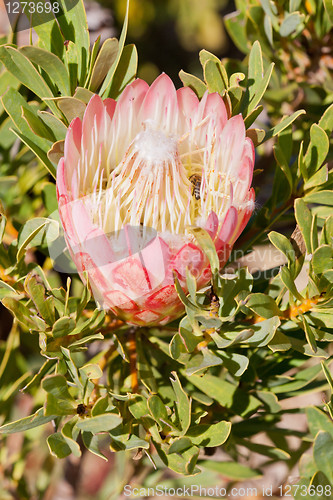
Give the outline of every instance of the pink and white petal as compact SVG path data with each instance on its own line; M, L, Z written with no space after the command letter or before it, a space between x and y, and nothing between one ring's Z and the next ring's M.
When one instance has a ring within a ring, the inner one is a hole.
M109 159L112 165L117 165L122 159L130 144L142 128L140 116L140 111L141 107L150 86L141 79L137 79L127 86L121 95L116 105L112 120L112 125L107 135L106 142L110 149Z
M186 277L186 268L188 267L189 271L196 277L200 275L202 267L204 261L204 257L203 253L197 246L192 243L184 245L176 255L174 259L170 261L169 268L176 271L178 273L184 278Z
M218 163L222 169L223 173L227 173L231 176L237 176L238 174L239 165L243 156L245 137L245 129L244 120L240 114L229 119L227 123L223 129L217 144L217 157L221 160Z
M168 279L168 271L170 256L170 251L169 247L162 238L157 237L139 253L139 258L143 265L147 270L151 287L154 290Z
M196 94L191 88L187 87L182 87L177 90L177 100L179 112L179 118L184 117L185 119L185 123L189 124L193 120L196 115L199 104L199 100Z
M80 118L76 117L71 123L68 128L65 140L64 147L64 158L66 165L66 169L68 169L68 179L73 171L73 170L77 169L80 161L81 142L82 132L82 124Z
M175 87L170 77L163 73L153 82L148 91L143 102L140 112L141 123L147 120L152 120L157 124L159 129L163 130L165 133L170 134L176 129L177 131L178 115L177 96Z
M253 212L255 205L255 192L253 188L251 188L247 199L245 202L247 205L245 209L239 212L238 219L237 229L235 234L233 238L233 243L234 243L243 231L245 228Z
M238 219L238 213L235 207L231 206L228 210L226 214L220 230L216 238L215 242L215 246L217 251L221 249L224 244L230 244L233 235L237 227Z
M227 112L226 107L222 98L218 93L212 93L207 95L207 98L204 104L202 112L203 117L210 115L212 120L216 123L216 135L219 135L226 124L228 120Z
M179 300L178 295L175 289L174 285L168 285L149 296L146 301L146 307L152 310L157 311L163 311L163 312L167 311L176 304L177 304Z
M139 310L137 304L133 301L126 295L122 292L117 290L110 290L112 291L108 291L105 295L107 304L112 308L116 307L121 309L126 312L131 311L135 311Z
M135 301L152 291L148 273L139 260L135 256L130 256L120 263L113 266L112 278L114 282L122 288L122 290L126 290L131 299L135 300Z
M99 145L103 140L102 133L104 136L105 108L102 99L98 95L94 95L90 100L85 111L82 124L82 145L83 151L88 152L88 158L91 154L93 148L99 150Z
M70 192L68 188L67 179L66 173L65 162L64 158L61 158L58 165L57 170L56 185L58 204L62 205L65 203L69 203L70 199Z
M160 315L155 313L155 312L147 310L143 311L140 311L142 312L135 314L133 318L134 322L134 324L139 324L146 325L153 324L160 319ZM130 318L128 322L131 322Z
M218 228L219 222L217 215L213 210L209 215L205 225L204 228L209 234L212 239L214 240Z
M117 103L114 99L110 98L108 98L103 101L103 102L106 112L110 119L112 120L114 115Z

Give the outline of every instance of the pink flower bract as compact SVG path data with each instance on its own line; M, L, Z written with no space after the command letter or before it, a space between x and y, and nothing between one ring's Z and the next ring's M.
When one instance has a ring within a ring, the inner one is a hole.
M244 121L241 115L229 118L222 98L218 93L205 94L200 101L190 87L176 90L168 75L162 74L150 85L139 79L127 86L117 102L112 99L102 100L97 94L91 98L82 121L78 118L73 120L66 135L64 157L60 160L57 173L57 192L60 216L69 250L82 278L83 270L87 272L94 297L101 307L112 311L119 317L130 323L140 325L163 325L182 314L183 308L174 287L174 271L186 293L186 268L196 277L199 287L206 285L211 278L208 260L189 231L190 226L203 227L212 238L219 256L221 267L225 264L235 241L246 225L254 208L254 192L251 187L254 162L254 149L251 140L246 137Z

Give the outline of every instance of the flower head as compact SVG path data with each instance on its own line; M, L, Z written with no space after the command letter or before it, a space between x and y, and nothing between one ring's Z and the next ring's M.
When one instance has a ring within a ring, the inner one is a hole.
M150 85L139 79L127 86L118 101L93 96L88 104L82 121L78 118L73 120L66 135L64 156L59 163L57 177L57 191L60 215L69 249L80 274L87 271L94 296L100 305L131 323L141 325L165 324L180 315L183 309L174 287L173 276L174 271L186 292L186 268L194 274L200 287L207 284L210 278L209 264L203 252L196 244L188 228L198 226L207 230L214 242L222 267L228 258L233 244L246 225L254 207L254 190L250 189L254 163L254 148L250 139L246 138L244 121L240 114L229 119L222 97L216 93L205 93L201 102L190 88L176 89L168 76L162 74Z

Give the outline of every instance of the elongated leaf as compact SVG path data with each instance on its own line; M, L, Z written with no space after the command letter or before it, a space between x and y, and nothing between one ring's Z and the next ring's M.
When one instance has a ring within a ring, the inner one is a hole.
M299 227L300 227L305 243L307 252L310 254L311 252L311 234L312 218L310 210L307 207L303 199L300 198L295 201L295 216Z
M246 466L236 462L220 462L204 460L197 463L201 467L218 472L224 477L235 480L242 480L261 477L261 475L257 470L253 470Z
M259 316L264 317L262 318L268 319L274 316L281 316L282 314L275 301L272 297L261 293L256 293L250 295L246 301L246 306L255 312Z
M77 423L77 426L80 430L94 434L101 432L106 432L119 426L122 422L121 417L115 414L107 413L108 414L103 414L93 417L82 420Z
M36 411L33 415L25 417L21 419L4 425L0 427L0 434L10 434L18 432L23 432L32 428L34 428L47 423L56 418L55 415L44 416L44 408L40 408L40 409Z
M106 93L107 97L117 98L123 91L125 87L135 79L137 71L138 60L138 56L137 51L134 44L125 46L122 53L113 77L109 92Z
M26 57L18 50L9 46L0 46L0 59L9 71L24 85L41 98L41 99L54 97L50 89L47 85L42 77L27 57ZM58 111L53 103L51 101L50 107L55 114L58 114Z
M83 0L78 0L73 4L73 0L58 0L65 15L57 15L58 22L63 33L67 40L75 42L78 58L78 76L79 84L84 84L86 76L88 65L90 44L90 40L86 15Z
M295 112L291 115L282 119L279 124L278 124L268 131L265 137L264 142L277 135L290 125L301 115L305 113L305 111L304 110L300 110Z
M20 52L24 55L33 63L41 67L48 75L54 84L59 88L60 92L64 95L70 95L70 86L69 77L65 66L63 62L55 55L48 51L38 47L30 46L25 46L20 48Z
M102 86L100 90L99 95L103 96L109 94L112 81L115 72L121 57L124 48L125 40L127 33L128 24L129 8L129 0L127 0L126 7L126 11L123 25L122 30L119 41L118 52L117 56L115 60L111 66L105 78Z
M304 164L307 169L309 177L315 173L321 166L325 160L329 150L329 140L325 131L321 127L316 124L312 124L310 131L310 143L306 153L304 157Z
M280 27L280 35L283 37L287 37L293 33L297 29L300 24L304 19L304 15L299 12L291 12L293 13L288 13L285 17Z
M186 434L186 437L190 437L192 443L198 446L213 447L222 445L228 438L230 434L231 430L231 422L221 421L215 424L200 424L194 427L190 427Z
M199 98L200 99L201 99L207 89L206 85L198 78L195 76L185 72L185 71L181 70L179 74L179 77L182 82L184 86L189 87L196 93Z
M96 92L102 83L107 74L109 69L115 61L119 48L119 44L117 38L112 38L106 40L103 44L97 57L94 66L93 66L89 88L91 91Z
M189 428L191 420L191 399L187 395L182 387L178 376L176 372L172 372L173 378L170 379L176 396L176 406L179 419L181 426L181 431L180 435L183 436L185 435Z

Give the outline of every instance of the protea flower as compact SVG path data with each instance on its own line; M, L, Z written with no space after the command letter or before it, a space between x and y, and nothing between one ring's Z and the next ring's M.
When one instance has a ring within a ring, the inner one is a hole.
M57 177L57 191L60 215L69 249L80 274L87 271L95 299L101 307L110 310L129 323L140 325L163 325L182 314L183 308L174 286L174 272L186 293L186 267L196 278L200 288L210 281L210 270L207 258L189 231L190 226L203 227L212 238L219 255L221 267L225 264L235 241L246 225L254 207L254 192L251 188L254 160L254 148L250 139L246 138L244 122L240 114L229 119L222 97L217 93L205 94L200 102L190 87L176 90L168 75L162 74L150 85L139 79L127 86L117 102L112 99L102 100L97 94L91 98L82 121L78 118L73 120L66 135L64 156L59 163Z

